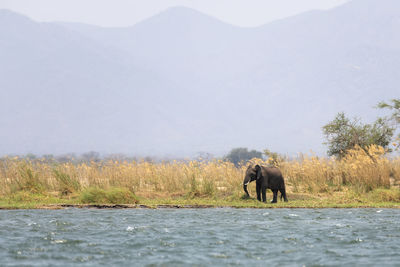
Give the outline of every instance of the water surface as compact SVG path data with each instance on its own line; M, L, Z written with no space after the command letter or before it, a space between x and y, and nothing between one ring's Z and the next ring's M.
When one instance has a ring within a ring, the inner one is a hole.
M400 266L400 210L396 209L237 209L224 208L220 209L161 209L157 210L143 209L106 210L84 209L49 210L20 210L0 211L0 266L58 266L79 265L83 266L112 265L162 265L166 266L195 265L201 266L216 265L250 265L255 266L276 265L295 266L342 265L375 265Z

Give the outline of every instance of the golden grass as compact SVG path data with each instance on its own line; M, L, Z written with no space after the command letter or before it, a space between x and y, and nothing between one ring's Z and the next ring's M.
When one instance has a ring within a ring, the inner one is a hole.
M380 187L389 188L392 180L394 185L400 180L400 157L390 159L385 156L385 151L382 147L372 145L366 151L359 147L352 150L341 160L314 157L303 157L301 161L295 161L279 163L282 170L285 175L288 184L292 186L293 192L318 192L341 191L343 186L349 186L357 192L367 192Z
M176 161L164 163L106 161L75 164L71 163L49 163L44 160L26 160L15 157L0 159L0 196L10 196L22 191L64 197L79 195L91 188L110 190L117 187L121 190L128 190L143 199L176 198L183 197L189 199L205 197L209 198L238 200L243 194L242 183L246 166L236 167L231 163L219 160L208 162L195 161L183 162ZM349 152L341 161L334 158L321 158L314 156L302 156L297 159L276 163L284 175L288 194L298 195L305 194L317 195L351 191L357 194L365 194L379 188L389 188L400 181L400 157L390 158L386 157L383 147L372 146L366 151L358 147ZM397 199L397 194L384 196L385 200L391 201ZM269 165L269 161L253 160L253 162ZM250 194L254 196L255 186L249 186ZM378 197L382 195L377 192Z

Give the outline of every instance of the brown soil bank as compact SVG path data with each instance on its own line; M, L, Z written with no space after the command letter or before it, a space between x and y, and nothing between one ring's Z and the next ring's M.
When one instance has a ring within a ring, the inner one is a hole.
M47 205L38 207L38 209L65 209L70 208L93 209L194 209L217 208L255 208L262 209L285 208L297 209L302 208L400 208L400 203L392 205L384 206L369 205L351 206L353 205L345 206L341 205L328 207L313 207L291 206L287 207L279 206L250 207L221 206L205 205L165 205L167 204L154 206L146 205L142 205L120 204L65 204Z

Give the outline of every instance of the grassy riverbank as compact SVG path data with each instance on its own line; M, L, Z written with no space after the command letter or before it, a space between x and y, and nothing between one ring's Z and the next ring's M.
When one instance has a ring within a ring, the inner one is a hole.
M388 158L381 147L372 146L368 151L357 149L350 151L346 157L340 160L333 158L323 158L302 155L295 159L275 162L284 174L289 203L268 204L261 203L254 199L244 199L242 184L246 166L235 167L232 163L221 161L174 161L161 163L114 161L86 162L72 162L60 163L43 159L29 160L16 158L0 158L0 208L38 208L55 204L139 204L151 207L159 205L196 205L267 208L274 207L398 207L400 202L400 157ZM255 198L255 186L253 182L249 187L250 194ZM253 160L259 164L270 165L270 161ZM269 191L266 198L271 199L272 195Z
M258 202L255 198L235 197L216 198L204 197L186 197L188 196L161 198L159 197L153 198L135 197L133 201L132 196L125 200L123 196L113 200L101 199L94 201L88 201L83 194L67 197L63 197L45 194L39 194L27 192L20 192L12 196L0 197L0 208L7 209L24 209L47 208L61 208L66 206L87 207L116 207L133 207L156 208L160 206L164 207L179 208L191 207L195 208L210 207L258 208L364 208L368 207L375 208L400 208L400 190L396 189L377 189L365 194L357 194L351 191L345 192L338 192L330 194L325 193L315 195L311 194L291 193L288 194L289 202L279 202L275 204Z

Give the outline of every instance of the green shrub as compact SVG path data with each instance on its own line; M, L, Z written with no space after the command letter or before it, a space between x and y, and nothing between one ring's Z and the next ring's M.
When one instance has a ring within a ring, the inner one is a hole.
M53 172L56 179L59 184L59 191L60 191L62 195L67 195L80 190L81 186L78 180L71 178L69 174L65 173L62 172L54 168Z
M108 201L114 204L122 203L131 204L136 204L139 202L137 198L134 193L133 193L126 188L110 188L106 193L106 197Z
M196 180L195 174L194 176L193 174L190 180L190 189L189 191L186 195L187 198L192 198L196 197L200 195L198 182Z
M34 172L31 168L25 165L22 165L19 169L19 177L16 182L16 186L13 191L28 191L34 193L43 193L45 190L44 182L40 181L38 174Z
M39 193L35 193L30 191L18 191L18 192L11 194L9 198L10 201L21 202L40 202L44 200L44 199L48 199L48 196Z
M400 190L396 188L388 189L379 188L374 190L369 193L369 198L372 198L370 199L376 201L389 202L400 202Z
M214 181L210 179L204 179L203 182L202 187L203 191L202 193L206 196L211 197L215 195L215 190L216 192Z
M88 188L81 192L80 199L81 202L86 204L93 203L100 203L105 204L109 203L114 204L134 204L138 203L138 200L134 193L125 188L110 188L106 190L95 187L90 187L92 188Z

